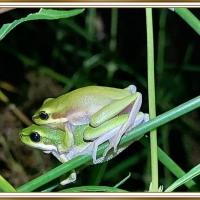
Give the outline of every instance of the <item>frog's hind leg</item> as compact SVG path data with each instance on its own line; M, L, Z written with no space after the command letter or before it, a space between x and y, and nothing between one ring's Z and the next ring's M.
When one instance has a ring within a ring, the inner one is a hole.
M114 137L117 131L118 132L120 130L121 126L119 126L109 131L109 133L105 134L100 137L96 139L91 143L93 143L92 148L90 147L92 153L93 163L96 164L100 163L104 161L104 155L101 157L97 159L97 152L99 145L100 145L105 142L107 141L111 141L109 140Z
M133 125L128 128L130 129L127 129L127 132L131 130L133 128L145 122L149 121L149 114L141 112L139 112L133 124L131 124Z
M117 150L117 147L120 141L122 136L134 127L141 123L141 122L139 123L137 122L138 118L139 120L138 115L142 102L142 97L141 93L137 92L137 97L133 105L129 114L129 116L127 122L122 125L118 133L109 140L109 147L105 150L104 155L105 156L108 151L112 148L114 148L114 152L118 151ZM143 115L141 118L143 122L145 120L143 119L144 117L148 118L147 115ZM131 88L129 85L130 89L130 90L133 89L133 91L130 91L134 93L135 89L135 88ZM148 119L144 119L146 120L148 120Z
M117 150L117 146L121 138L124 134L125 133L131 128L129 127L133 127L133 123L134 124L138 114L141 107L142 101L142 97L141 93L137 92L138 95L133 105L129 114L129 116L127 122L123 125L119 131L119 132L115 137L114 136L110 142L110 148L114 147L114 152L118 151Z
M139 112L136 117L135 121L132 124L127 130L126 132L128 132L133 128L145 122L149 121L149 114L144 113L146 114L142 113L144 112ZM109 140L109 145L105 151L104 150L103 156L105 157L109 150L114 147L116 140L117 140L119 135L117 134L116 136L116 134L110 139ZM136 140L140 139L142 137L137 137L139 138L134 139L131 143ZM115 152L119 151L117 150L117 149L113 151ZM121 140L122 135L120 138ZM118 144L120 142L119 140ZM119 131L121 130L120 128Z

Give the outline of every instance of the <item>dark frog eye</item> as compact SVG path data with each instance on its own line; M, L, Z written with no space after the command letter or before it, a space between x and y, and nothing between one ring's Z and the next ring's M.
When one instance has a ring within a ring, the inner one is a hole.
M40 142L41 138L40 134L36 132L32 132L30 135L30 137L31 141L36 143Z
M40 119L42 120L46 120L50 117L49 116L45 111L41 111L39 114Z

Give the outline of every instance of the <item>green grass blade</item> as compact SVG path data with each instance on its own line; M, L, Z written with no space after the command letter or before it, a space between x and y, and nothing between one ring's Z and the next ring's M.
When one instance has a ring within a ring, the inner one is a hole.
M179 178L185 175L186 173L171 159L162 149L158 147L157 152L158 150L158 158L161 163L173 174L174 174L175 177ZM185 183L185 184L188 188L192 188L192 187L197 184L192 180ZM146 139L147 138L144 138L139 141L146 147L149 148L149 144Z
M4 192L17 192L13 186L8 182L0 175L0 189Z
M187 173L183 176L177 180L164 191L166 192L170 192L177 188L178 187L186 183L187 182L200 174L200 164L198 165L193 168Z
M64 11L48 9L40 9L40 11L36 13L30 14L27 17L19 19L20 20L15 20L14 22L6 24L4 24L0 30L0 40L1 40L14 28L18 25L26 21L37 20L53 20L63 18L68 18L79 14L83 12L85 10L83 9L76 9L68 11Z
M123 184L123 183L131 177L131 173L129 171L129 174L122 180L113 187L116 188Z
M169 170L178 178L179 178L185 175L186 174L172 159L168 156L166 157L167 154L158 147L158 153L159 161L165 165L168 169ZM190 181L185 183L185 184L188 188L192 188L192 187L197 184L192 180Z
M147 36L147 49L148 75L148 87L149 107L149 111L150 119L155 118L156 116L155 96L155 87L154 68L154 53L153 34L153 27L152 12L152 8L146 8L146 16ZM158 190L158 166L157 147L157 132L155 128L153 131L152 129L150 133L151 153L151 162L152 182L152 191L149 192L157 192Z
M104 162L106 163L102 163L98 165L96 165L94 166L90 176L90 179L89 184L92 185L98 185L96 186L100 185L102 178L106 170L106 169L108 162Z
M174 11L185 21L190 25L193 29L194 30L200 35L200 21L186 8L175 8Z

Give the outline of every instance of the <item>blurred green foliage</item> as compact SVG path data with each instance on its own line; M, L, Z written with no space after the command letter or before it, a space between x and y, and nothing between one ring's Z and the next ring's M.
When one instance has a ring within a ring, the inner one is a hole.
M142 111L148 112L146 30L145 9L127 8L112 9L88 8L81 14L71 18L48 21L36 21L24 22L11 31L0 43L0 87L12 103L16 104L23 113L30 118L46 98L58 96L74 89L88 85L103 85L122 88L134 83L143 95ZM153 9L156 81L156 94L157 114L160 114L190 99L199 95L199 86L200 64L199 58L200 44L199 35L175 13L167 9ZM18 138L18 131L26 126L17 117L13 115L4 103L0 101L0 132L2 136L0 142L0 163L1 167L0 174L12 184L17 187L60 164L56 159L39 151L24 146ZM200 114L198 109L157 129L158 130L158 142L165 152L187 172L200 162L199 152L200 148L199 124ZM100 185L113 186L126 177L131 171L131 177L119 188L130 191L143 191L148 189L150 181L150 168L149 151L138 142L136 142L114 159L108 162L105 175L100 182ZM88 167L79 172L77 182L64 188L94 184L94 175L100 170L98 165ZM1 14L0 24L8 23L38 11L38 9L16 9ZM165 188L176 180L163 165L159 163L159 184ZM199 9L189 9L199 19ZM6 82L13 86L13 90L9 91L8 87L2 84ZM187 191L184 185L176 191ZM115 175L109 177L110 173ZM116 170L115 174L112 170Z

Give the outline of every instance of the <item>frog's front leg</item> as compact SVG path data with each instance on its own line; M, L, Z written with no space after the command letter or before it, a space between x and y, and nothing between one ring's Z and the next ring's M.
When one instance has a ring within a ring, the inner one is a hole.
M74 139L73 132L72 128L67 124L66 123L65 130L64 135L63 140L62 138L60 145L59 143L57 147L59 154L63 154L65 152L69 152L69 150L73 147L74 143ZM56 133L56 128L55 131Z
M60 155L57 151L53 151L52 153L60 162L65 163L72 159L70 155L65 153L61 154ZM75 170L71 170L70 173L70 175L65 179L60 182L62 184L60 185L65 185L73 182L76 181L76 174Z
M128 114L121 114L123 115L119 115L111 119L97 127L96 128L89 126L85 129L84 134L84 139L88 140L89 138L92 140L93 140L90 145L87 149L87 151L90 155L91 152L93 159L93 163L95 164L97 163L96 156L98 146L106 141L108 141L119 131L121 126L128 120Z
M65 179L60 182L62 184L60 185L65 185L73 182L76 181L76 174L75 170L71 170L70 173L70 175ZM57 156L58 160L59 160L63 163L68 162L70 159L69 160L65 154L61 154L60 156L59 154L59 159L57 154L56 156L54 155L56 158Z
M108 147L105 151L102 157L101 158L97 158L97 152L99 145L100 145L105 142L108 141L109 141L109 145L110 144L110 140L116 133L117 132L120 130L120 126L117 127L111 130L106 134L100 137L93 142L92 155L94 165L95 164L102 163L104 160L105 155L106 157ZM106 151L106 155L105 153Z

